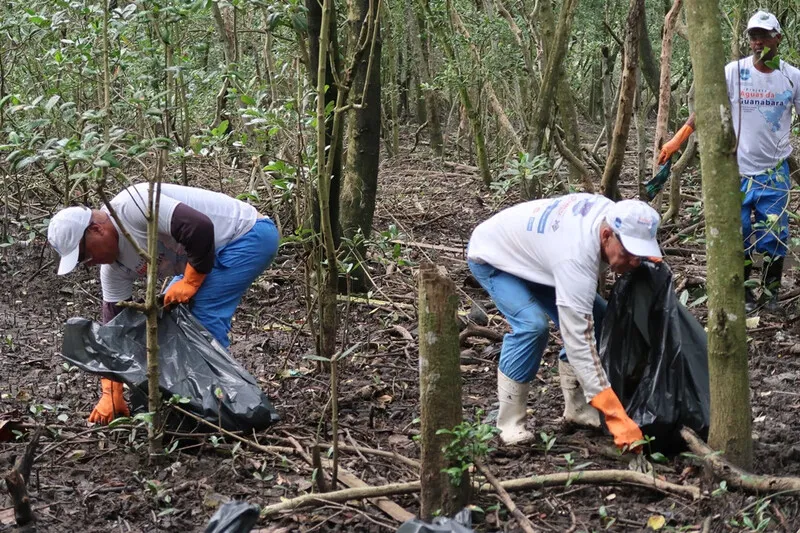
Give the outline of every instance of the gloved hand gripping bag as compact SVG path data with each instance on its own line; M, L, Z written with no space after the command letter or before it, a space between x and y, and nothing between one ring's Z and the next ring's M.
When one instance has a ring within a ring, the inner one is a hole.
M686 308L678 302L673 286L672 273L667 264L644 261L640 267L621 277L613 287L603 325L599 350L602 361L612 387L632 420L640 426L644 435L655 437L650 449L668 453L677 453L685 449L685 444L679 434L681 427L687 426L706 439L710 422L710 400L706 334L702 326Z
M227 352L195 318L185 306L180 305L169 311L162 311L158 319L158 333L160 376L159 384L164 400L176 395L189 399L189 403L179 404L182 408L229 431L247 431L263 429L279 419L276 411L251 374L230 356ZM146 318L143 313L127 308L105 325L82 318L69 319L65 328L62 357L71 364L87 372L127 384L132 391L131 402L134 411L147 410Z

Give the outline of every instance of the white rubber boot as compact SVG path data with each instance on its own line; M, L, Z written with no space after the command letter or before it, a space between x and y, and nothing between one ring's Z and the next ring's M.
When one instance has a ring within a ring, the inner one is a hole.
M501 431L500 436L501 441L507 445L525 444L535 441L535 435L525 428L527 399L530 388L530 383L519 383L507 377L498 369L497 377L498 381L498 391L499 409L496 423L497 427Z
M598 428L600 427L600 419L599 412L588 403L585 398L583 389L578 381L573 368L569 363L559 360L559 369L560 381L565 403L565 407L563 416L565 422L583 426Z

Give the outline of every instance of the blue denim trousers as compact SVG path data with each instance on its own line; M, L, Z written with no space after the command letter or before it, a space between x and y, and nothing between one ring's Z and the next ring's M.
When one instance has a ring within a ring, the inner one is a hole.
M279 235L276 227L272 220L264 218L258 220L250 231L241 237L216 251L215 264L211 272L207 275L190 305L191 312L205 328L227 349L230 343L228 336L231 326L231 319L244 294L257 277L270 265L277 252L279 241ZM173 278L170 285L184 277L180 275Z
M740 189L743 194L741 217L745 254L749 258L754 251L774 257L782 257L786 255L789 235L789 193L791 186L789 175L788 162L784 161L774 169L757 176L742 176ZM755 222L751 221L751 215Z
M538 371L542 357L548 341L549 327L548 317L559 328L559 322L555 288L525 280L484 263L477 263L471 260L467 263L475 278L488 293L513 330L504 336L499 365L500 371L506 376L520 383L531 382ZM597 295L593 307L595 336L598 341L607 304L603 298ZM560 355L561 359L567 361L563 348Z

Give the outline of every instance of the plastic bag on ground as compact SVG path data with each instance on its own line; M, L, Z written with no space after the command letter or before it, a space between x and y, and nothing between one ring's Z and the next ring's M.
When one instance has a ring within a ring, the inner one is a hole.
M633 421L639 425L645 435L655 438L650 448L667 453L678 453L686 447L679 433L681 426L687 426L706 439L710 422L710 397L706 334L702 326L678 300L674 292L671 269L665 264L646 261L640 267L620 278L613 288L603 325L599 350L602 361L612 387Z
M215 513L203 533L249 533L255 525L259 517L259 510L257 506L241 501L231 501L222 505Z
M436 517L430 524L418 518L410 519L405 522L398 528L397 533L473 533L471 526L471 512L467 507L458 512L453 519L445 517Z
M164 399L178 395L190 401L180 404L182 408L229 431L243 431L262 430L279 419L274 408L255 380L205 329L183 305L160 314L158 321L159 362L161 374L159 384ZM127 384L131 391L131 403L134 411L147 408L146 326L144 313L127 308L105 325L82 318L69 319L65 328L62 357L71 364L87 372Z

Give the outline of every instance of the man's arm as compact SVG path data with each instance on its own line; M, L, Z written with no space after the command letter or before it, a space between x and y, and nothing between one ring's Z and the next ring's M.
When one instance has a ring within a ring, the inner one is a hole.
M208 216L183 203L178 203L173 212L170 230L172 237L183 246L188 258L188 262L200 273L207 274L213 269L215 257L215 246L214 225Z
M183 203L179 203L174 209L171 224L171 234L175 240L183 246L188 258L183 278L169 287L164 298L164 305L186 303L197 293L206 276L213 269L215 258L215 248L214 227L212 221L205 215Z
M620 401L611 387L599 356L594 335L594 325L591 313L582 313L570 307L558 305L560 329L569 361L575 370L575 374L583 389L587 402L604 414L607 427L612 434L616 445L621 448L632 445L643 438L641 430L627 415Z
M661 150L658 161L659 166L665 164L683 144L695 130L695 113L692 111L688 119L670 140L663 144Z

